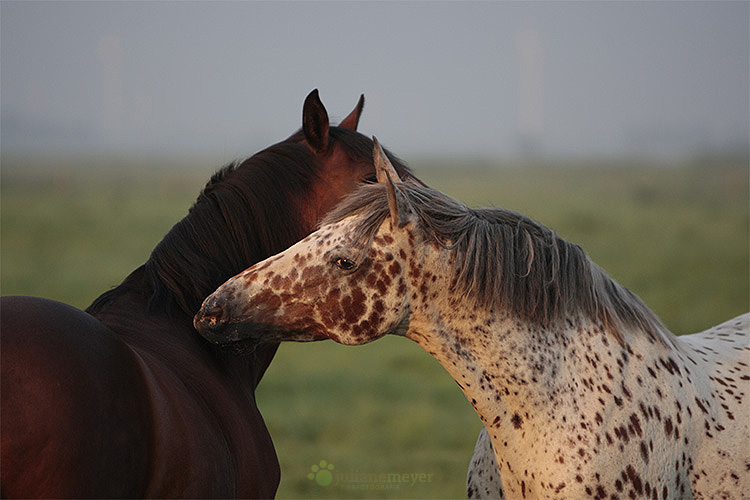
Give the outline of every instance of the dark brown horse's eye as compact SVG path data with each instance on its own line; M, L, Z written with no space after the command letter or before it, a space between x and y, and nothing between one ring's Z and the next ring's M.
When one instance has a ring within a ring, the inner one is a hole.
M356 268L356 263L349 259L343 257L339 257L334 260L334 264L339 268L345 271L350 271Z
M374 175L369 177L368 177L362 181L365 183L368 184L374 184L378 183L377 177Z

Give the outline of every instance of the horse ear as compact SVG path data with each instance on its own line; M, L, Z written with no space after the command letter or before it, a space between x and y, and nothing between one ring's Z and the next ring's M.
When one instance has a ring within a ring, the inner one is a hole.
M364 105L365 99L362 93L355 108L339 125L340 127L356 131L359 121Z
M373 136L374 149L373 156L376 172L377 179L379 183L386 183L387 177L386 172L394 182L401 183L402 181L377 139Z
M374 148L374 159L378 182L385 185L390 213L391 218L393 222L398 224L398 228L407 225L409 215L411 212L407 201L397 184L401 184L401 180L389 160L376 138L373 136Z
M319 97L318 90L314 89L306 98L303 107L303 129L304 135L308 143L315 152L320 152L326 150L328 146L329 134L329 118L326 110Z

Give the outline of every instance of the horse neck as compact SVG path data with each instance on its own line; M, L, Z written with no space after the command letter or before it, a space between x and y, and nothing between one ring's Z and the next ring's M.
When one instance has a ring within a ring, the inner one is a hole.
M187 365L202 362L220 366L236 375L230 378L250 392L254 391L275 355L278 345L272 344L261 346L254 352L242 355L209 344L196 332L192 324L192 316L177 308L169 307L164 302L156 306L149 306L149 291L153 287L144 281L143 265L128 277L122 285L99 298L87 311L116 334L123 341L137 352L150 354L154 359L178 372Z
M510 421L514 413L528 411L523 408L529 404L535 406L544 404L555 392L566 363L565 354L572 340L572 333L568 331L548 331L519 321L507 315L473 309L467 309L458 301L446 301L445 306L426 316L413 309L408 336L440 362L456 381L486 426Z
M150 309L145 298L137 290L123 291L109 301L106 306L90 313L112 331L153 369L158 365L169 370L182 377L187 373L198 373L207 369L212 371L219 367L230 383L236 385L244 394L253 393L274 355L277 348L275 344L264 346L252 353L240 356L230 351L209 344L193 329L191 316L176 310L169 314L163 309Z
M531 470L535 463L544 463L539 456L539 441L544 437L547 445L557 439L555 432L576 439L575 427L594 427L611 417L612 411L632 405L639 416L638 393L644 391L673 399L679 397L674 387L661 387L655 373L671 372L684 364L680 352L670 345L654 342L644 332L624 331L621 342L600 323L581 316L572 316L547 326L526 323L507 313L465 307L465 302L447 296L429 301L424 307L413 307L409 330L406 335L437 359L456 381L488 430L499 463L507 463L513 471ZM450 281L434 283L437 290L452 290ZM557 441L554 446L568 446Z
M179 247L192 249L191 253L179 252L179 258L172 254L165 257L159 253L162 249L157 247L146 266L147 277L154 291L148 301L149 310L172 316L189 335L205 342L193 328L192 319L203 300L225 281L246 268L282 250L301 237L294 221L274 220L273 216L255 213L251 217L247 217L239 231L237 227L213 227L214 235L188 231L182 237L187 240L179 242ZM226 364L243 364L250 373L245 375L255 388L272 360L278 346L270 345L259 348L252 353L240 357L231 352L206 344L205 349L210 350ZM261 233L269 234L268 227L256 227L259 221L268 220L268 225L274 228L272 237L262 238ZM198 215L194 210L181 223L191 227L194 223L191 219ZM241 234L238 240L227 237L219 240L219 235L235 235ZM296 212L291 208L285 217ZM197 269L201 276L196 276Z
M453 293L458 288L453 280L451 259L446 250L428 251L415 256L408 265L410 269L428 269L433 271L411 276L410 293L413 298L425 294L425 299L412 300L410 326L407 335L440 362L457 382L487 427L502 421L509 423L515 413L522 415L527 412L526 406L544 406L567 382L564 377L574 375L588 358L603 350L613 350L618 342L599 327L579 317L565 319L547 327L528 323L507 312L466 305L471 301Z
M640 370L678 348L674 337L656 321L641 328L637 322L612 321L610 317L594 318L586 311L573 308L544 324L519 317L513 308L498 301L489 306L477 305L471 298L461 294L455 271L453 250L428 242L407 251L410 286L411 307L410 330L414 340L441 362L462 387L479 414L494 420L499 409L521 408L533 400L542 405L555 398L556 391L583 372L592 371L591 379L614 379L618 375L624 380L632 379L634 371ZM610 287L621 293L613 281Z
M548 407L568 390L568 384L579 383L585 373L585 383L598 384L606 390L628 392L627 384L647 371L647 366L660 365L671 356L670 345L654 342L642 332L626 331L623 341L605 329L602 324L580 315L570 316L547 326L528 323L504 311L484 310L480 308L466 308L462 297L430 300L424 308L412 307L410 330L407 335L440 362L457 382L484 422L491 424L500 413L509 412L508 418L516 412L524 414L529 406ZM456 289L448 282L439 282L435 286L443 290Z
M204 350L212 351L215 358L236 366L240 358L246 367L245 378L257 384L272 360L278 346L270 345L242 358L207 344L192 327L192 319L203 299L229 278L255 263L286 248L300 238L303 231L291 217L297 212L287 203L286 210L266 210L258 203L228 221L226 215L218 217L214 206L208 200L199 200L186 217L176 224L153 251L148 261L125 279L121 285L97 298L87 311L115 330L143 336L164 335L168 328L186 342L202 342ZM151 328L144 325L158 322L169 327ZM142 323L140 331L132 320ZM268 227L259 227L263 222Z

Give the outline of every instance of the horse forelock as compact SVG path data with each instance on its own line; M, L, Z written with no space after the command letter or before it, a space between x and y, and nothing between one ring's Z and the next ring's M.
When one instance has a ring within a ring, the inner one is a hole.
M461 299L483 308L509 312L520 319L546 327L570 317L581 316L598 322L620 342L627 331L642 331L654 340L663 340L662 332L666 330L656 315L634 294L610 278L604 271L591 261L581 247L559 238L554 231L522 214L499 208L472 209L434 189L403 183L400 188L416 218L416 230L424 241L433 241L451 251L454 276L460 287ZM356 214L361 218L351 234L355 247L369 247L381 225L390 216L384 185L365 186L348 197L323 221L322 225L337 222Z

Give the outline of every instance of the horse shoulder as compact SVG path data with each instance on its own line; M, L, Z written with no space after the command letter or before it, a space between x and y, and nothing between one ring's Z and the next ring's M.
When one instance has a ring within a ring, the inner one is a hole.
M2 412L2 495L34 497L40 496L63 497L108 496L133 497L143 494L148 465L142 459L150 445L147 427L150 417L147 403L135 396L144 390L144 381L129 349L108 329L91 316L73 307L50 300L27 297L5 297L0 303L2 329L0 333Z
M150 401L154 453L150 465L149 481L145 495L151 497L257 497L262 498L273 497L279 482L280 470L270 436L254 401L253 382L249 376L248 360L233 354L213 351L194 331L157 315L132 321L132 307L126 307L124 312L116 310L100 317L127 343L134 354L145 382L143 397Z

